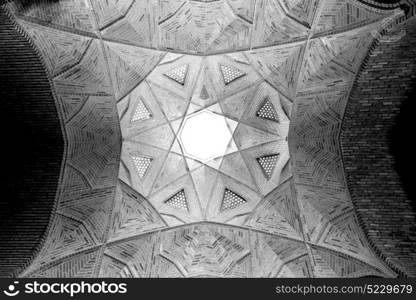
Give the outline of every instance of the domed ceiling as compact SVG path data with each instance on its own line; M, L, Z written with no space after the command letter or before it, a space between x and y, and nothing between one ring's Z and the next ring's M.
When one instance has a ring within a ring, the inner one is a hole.
M38 49L53 84L63 120L67 146L56 213L50 224L42 249L20 276L97 277L316 277L396 276L394 272L373 252L358 223L345 181L338 138L345 105L355 77L370 47L381 31L402 14L399 10L381 10L354 0L158 0L77 0L55 1L12 1L7 5L21 28Z

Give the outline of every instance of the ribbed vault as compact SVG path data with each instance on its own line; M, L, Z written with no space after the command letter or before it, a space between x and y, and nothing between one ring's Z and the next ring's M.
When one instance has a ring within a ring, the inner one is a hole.
M356 75L373 42L386 27L404 18L401 10L374 7L357 0L233 0L199 1L171 0L119 1L78 0L40 1L11 1L8 6L22 28L30 37L43 57L64 114L65 127L68 134L68 155L56 214L42 250L21 276L183 277L324 277L397 276L373 251L360 227L346 186L338 138L345 107ZM224 119L232 136L223 153L204 161L184 151L180 135L184 122L196 114L213 114Z

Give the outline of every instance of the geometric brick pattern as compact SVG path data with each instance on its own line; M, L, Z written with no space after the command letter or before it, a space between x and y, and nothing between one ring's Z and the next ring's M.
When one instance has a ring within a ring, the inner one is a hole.
M336 30L341 28L361 24L360 25L372 22L386 15L385 11L364 5L358 1L348 0L344 1L326 1L322 6L323 11L317 21L315 30L318 32Z
M95 275L94 270L98 260L99 256L99 251L93 251L73 257L68 258L61 262L41 268L41 269L30 274L28 277L39 278L81 278L92 277Z
M116 193L115 206L113 212L112 222L109 234L109 240L119 240L125 238L142 234L146 232L165 227L163 220L157 212L147 200L137 192L124 183L120 181Z
M305 42L300 42L298 43L281 45L272 47L261 48L246 52L249 60L260 74L271 84L277 89L287 95L294 92L296 81L302 61L302 57L304 52L305 46Z
M247 218L244 225L251 228L283 237L287 237L299 240L303 240L301 220L301 213L300 208L293 194L293 184L289 181L280 186L264 198Z
M331 278L338 277L352 278L356 277L377 276L384 276L382 271L367 264L361 261L353 259L347 256L345 256L336 252L313 246L311 250L314 267L317 276L322 277L327 277Z
M256 232L252 232L250 239L253 254L253 264L252 268L254 277L270 278L283 277L293 277L297 278L308 277L312 277L313 272L311 263L306 246L304 243L298 241Z
M162 240L161 255L176 265L186 277L210 276L219 277L223 277L233 273L234 269L238 267L241 260L249 254L248 236L247 232L240 230L224 228L218 228L212 225L198 225L163 233ZM188 249L185 254L182 249Z
M102 277L136 278L151 277L151 263L158 248L158 238L157 234L152 233L141 236L113 245L109 245L105 248L103 258L101 264L99 276Z
M23 275L45 276L160 277L312 277L376 275L395 276L373 252L358 225L345 183L338 137L345 106L351 85L372 41L371 33L380 29L380 21L393 13L388 10L379 10L352 0L327 1L309 0L149 1L91 1L91 7L83 0L49 4L39 0L29 6L17 0L8 6L43 57L58 99L65 109L65 128L68 138L68 155L62 191L58 196L58 212L49 229L43 248ZM184 117L204 109L227 118L225 122L233 134L224 155L203 163L185 154L178 140L178 134ZM121 159L120 149L129 154Z
M35 22L46 22L58 27L68 30L78 30L82 32L90 32L94 31L94 20L90 14L87 2L82 0L72 1L65 1L57 5L45 0L38 0L33 3L29 3L25 1L14 1L9 4L12 11L18 14L22 14L26 17L33 18Z
M163 56L163 52L154 51L146 49L140 49L136 47L114 43L106 42L104 45L104 49L109 59L110 77L111 75L114 88L114 93L117 100L121 99L143 80L153 69L158 63Z
M305 39L309 34L307 25L302 22L295 20L292 16L285 12L285 8L282 4L282 1L268 0L261 0L257 2L257 13L254 19L253 37L252 46L257 47L266 45L270 46L297 39ZM310 0L306 2L312 2ZM289 1L285 1L287 4ZM295 1L290 1L291 2L297 2Z
M251 5L252 1L232 1L235 7L240 7L240 11L245 11L241 14L236 13L231 5L223 1L187 1L183 2L177 1L161 1L161 7L157 9L162 11L160 18L159 33L159 43L162 49L179 49L187 53L199 53L219 51L247 47L251 33L251 23L244 19L246 14L251 14L255 8ZM208 20L217 20L217 22L212 22Z

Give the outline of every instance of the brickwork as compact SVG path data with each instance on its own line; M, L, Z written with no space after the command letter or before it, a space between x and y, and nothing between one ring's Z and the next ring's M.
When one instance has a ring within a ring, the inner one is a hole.
M361 69L351 93L342 125L341 144L344 164L349 190L355 207L364 230L375 247L388 263L399 271L405 276L416 276L416 215L409 191L404 188L401 180L406 180L401 171L400 161L409 151L410 143L400 139L411 134L409 127L397 125L403 117L403 109L409 110L410 97L414 93L413 89L416 82L416 21L414 17L402 25L407 35L397 42L381 42L374 46ZM395 157L398 152L399 158Z
M344 112L355 77L377 34L405 18L397 8L375 6L373 0L284 0L183 1L133 0L129 1L72 0L66 1L41 0L37 1L13 0L7 6L22 31L30 40L42 58L60 110L67 143L55 213L42 247L30 264L16 276L103 277L121 276L136 277L182 276L249 277L353 277L372 276L393 277L397 275L371 250L354 210L360 211L359 202L354 209L345 180L339 138ZM182 120L204 109L224 117L233 136L222 156L202 163L184 151ZM270 166L259 159L277 156ZM398 263L389 260L391 266L399 269ZM221 21L214 24L212 16ZM41 111L31 106L33 113ZM25 114L25 119L36 120Z
M9 277L29 263L39 246L49 222L55 200L64 148L62 133L57 111L48 78L39 57L27 39L18 31L0 6L0 102L2 137L2 164L1 181L3 193L0 198L0 277Z

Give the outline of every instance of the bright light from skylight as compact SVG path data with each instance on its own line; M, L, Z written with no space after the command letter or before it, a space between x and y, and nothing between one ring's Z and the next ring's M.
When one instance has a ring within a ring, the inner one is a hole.
M186 154L194 158L203 162L206 162L211 159L224 155L229 144L232 138L231 126L227 126L227 119L229 123L234 122L224 117L205 110L190 116L184 122L180 135L180 139L183 147Z

